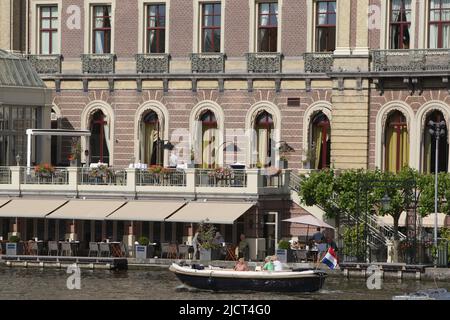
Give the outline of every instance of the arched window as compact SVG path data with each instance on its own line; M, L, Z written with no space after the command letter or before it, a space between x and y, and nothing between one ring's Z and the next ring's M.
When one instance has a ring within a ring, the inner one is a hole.
M327 116L320 110L313 118L311 122L311 128L310 133L311 137L310 144L310 156L309 158L310 162L310 166L314 169L322 170L320 169L330 168L331 152L331 129L330 122Z
M272 165L273 161L272 156L274 155L273 144L273 137L274 123L272 115L266 111L262 111L262 112L258 114L255 120L254 128L256 132L256 156L257 166L268 167Z
M92 115L90 119L90 129L91 133L90 144L90 161L93 163L99 162L109 164L110 155L109 151L111 148L110 125L107 120L105 114L100 110L96 110Z
M400 111L394 111L389 115L386 123L385 146L385 171L398 172L405 166L409 166L409 152L410 148L409 143L409 136L406 118Z
M201 142L202 166L204 168L214 168L216 165L216 153L218 141L217 132L218 126L215 114L211 110L207 110L200 115L201 126L202 126L201 130L202 138Z
M140 158L142 162L148 165L163 165L164 155L163 142L161 139L162 136L160 120L156 112L152 111L148 111L143 117L141 121L140 128Z
M428 115L426 119L423 140L423 172L428 173L435 173L436 147L436 141L431 135L428 129L428 123L431 121L437 122L441 122L444 118L442 112L437 110L432 112ZM440 137L438 148L438 172L448 172L448 160L449 150L447 130L445 130L445 135Z

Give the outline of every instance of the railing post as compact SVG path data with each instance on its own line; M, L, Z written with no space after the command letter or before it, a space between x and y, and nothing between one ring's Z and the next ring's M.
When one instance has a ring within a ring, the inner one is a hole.
M20 178L21 168L19 167L10 167L11 173L11 178L10 185L11 183L12 187L17 188L17 190L20 190Z
M195 194L196 192L196 170L194 169L187 169L185 170L186 176L186 186L187 190L185 190L189 193Z
M78 194L78 185L79 183L78 178L79 180L78 172L78 168L76 167L69 167L67 168L68 174L68 182L69 188L75 190Z
M128 168L124 171L126 171L126 181L127 191L135 193L136 191L136 178L137 170L134 168Z
M249 193L252 193L257 194L260 187L262 187L262 177L260 174L260 170L258 169L249 169L246 171L247 175L247 188Z
M284 175L283 179L282 184L283 182L282 189L285 194L286 193L290 193L290 184L291 170L283 170L282 173L283 177Z

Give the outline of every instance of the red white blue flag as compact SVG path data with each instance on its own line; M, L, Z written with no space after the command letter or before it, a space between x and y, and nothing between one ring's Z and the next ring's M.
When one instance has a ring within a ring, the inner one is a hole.
M327 253L324 258L323 257L322 263L326 264L330 269L335 269L338 263L337 260L337 256L333 248L329 248Z

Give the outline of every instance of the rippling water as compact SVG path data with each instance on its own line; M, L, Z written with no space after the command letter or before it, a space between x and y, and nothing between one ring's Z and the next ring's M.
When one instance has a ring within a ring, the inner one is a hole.
M326 280L324 288L319 292L310 294L226 293L214 293L202 291L188 290L184 287L173 274L166 269L138 270L131 270L124 272L81 270L81 290L68 290L66 284L68 275L65 270L45 269L14 269L0 266L0 299L123 299L219 299L228 299L263 300L268 299L273 300L277 299L288 300L296 299L300 300L309 299L319 300L326 299L368 299L372 300L385 299L391 299L393 295L402 294L428 288L444 287L450 290L450 282L439 282L384 280L381 290L368 290L364 279L350 279L330 277Z

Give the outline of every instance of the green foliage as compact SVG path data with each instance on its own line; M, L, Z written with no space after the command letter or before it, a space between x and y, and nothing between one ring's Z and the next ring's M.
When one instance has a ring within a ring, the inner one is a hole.
M289 241L284 240L280 240L278 244L278 248L282 250L286 250L290 249L290 245Z
M216 249L220 248L220 244L215 243L214 240L216 234L216 230L215 226L211 224L210 224L207 219L206 221L202 221L199 226L199 236L200 244L202 248L207 250L212 249Z
M16 236L10 236L8 240L10 243L18 243L20 241L20 237Z
M364 252L366 247L365 245L364 232L364 226L362 225L357 226L359 227L355 226L350 228L345 229L343 236L344 245L343 250L344 255L360 258L364 256Z
M142 236L138 239L138 243L143 246L147 246L149 243L150 242L148 238L144 236Z
M303 179L300 186L300 190L299 195L302 202L308 206L317 205L324 209L328 217L334 217L336 209L331 200L333 196L334 186L334 172L331 170L324 170L311 173L311 174L307 179Z

